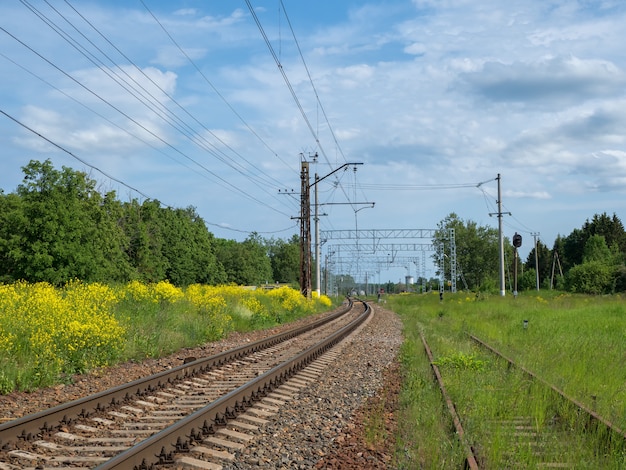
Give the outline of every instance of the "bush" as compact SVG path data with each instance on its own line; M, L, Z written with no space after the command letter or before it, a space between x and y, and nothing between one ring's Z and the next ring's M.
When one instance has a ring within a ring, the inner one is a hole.
M613 275L614 271L613 267L602 262L598 261L590 261L580 265L576 265L570 269L566 277L566 290L576 293L599 294L610 293L613 289Z

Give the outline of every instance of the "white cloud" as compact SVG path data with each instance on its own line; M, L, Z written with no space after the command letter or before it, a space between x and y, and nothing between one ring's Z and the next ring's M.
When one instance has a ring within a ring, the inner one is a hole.
M425 54L427 52L427 48L423 43L415 42L403 48L405 49L403 50L408 54L420 56Z

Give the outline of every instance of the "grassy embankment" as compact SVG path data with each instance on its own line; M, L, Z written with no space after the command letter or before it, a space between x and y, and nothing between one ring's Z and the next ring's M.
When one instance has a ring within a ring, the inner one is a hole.
M577 296L552 292L535 292L516 297L477 296L465 293L447 294L441 303L437 294L389 296L386 307L398 313L403 320L405 339L401 353L403 381L400 403L400 427L397 438L397 468L463 468L464 454L452 431L452 426L422 346L420 331L426 337L444 377L448 391L456 405L471 443L476 447L484 468L509 468L513 465L536 469L542 461L561 462L573 468L626 468L626 461L622 439L605 448L606 434L586 431L588 420L562 401L556 394L531 381L521 372L477 346L466 333L475 335L622 429L626 429L626 305L620 296L597 297ZM524 439L495 431L494 423L521 420L527 433L546 431L541 454Z
M253 290L235 286L210 286L192 285L183 290L165 282L146 284L134 282L118 286L72 282L59 289L45 283L31 284L20 282L0 287L0 395L16 390L31 390L64 381L71 381L74 374L122 362L163 356L185 347L192 347L223 338L230 332L261 329L292 321L317 312L328 311L332 301L326 296L308 301L296 290L286 287L266 291L262 289Z

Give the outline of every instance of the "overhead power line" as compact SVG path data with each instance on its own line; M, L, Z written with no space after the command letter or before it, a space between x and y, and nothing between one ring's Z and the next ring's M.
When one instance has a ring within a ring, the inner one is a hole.
M210 87L214 92L254 136L275 156L287 167L292 169L297 175L297 171L280 157L278 153L271 148L267 143L246 121L225 98L213 84L202 70L185 51L166 28L163 24L149 8L143 0L140 1L146 10L170 40ZM274 181L280 186L284 184L261 171L266 176ZM249 164L253 165L242 156L236 153ZM228 145L220 140L226 146Z
M276 64L291 95L294 102L299 110L301 115L326 162L331 169L333 167L326 153L317 133L313 127L304 109L298 96L289 79L281 61L270 41L250 0L245 0L248 8L261 34L268 49ZM312 86L321 109L322 108L320 100L312 80L311 76L296 39L294 31L289 21L291 30L299 50L301 58L303 61ZM347 202L351 200L343 186L339 186L346 197ZM336 134L330 128L334 139ZM281 2L284 11L284 6Z
M67 33L43 13L35 8L27 0L21 0L24 5L80 53L86 57L108 76L122 86L125 90L158 116L174 127L202 148L211 152L225 163L230 163L206 145L214 146L207 141L199 142L199 134L187 132L165 115L172 116L185 126L184 122L168 110L166 106L146 90L143 86L117 65L115 61L84 35L75 25L56 9L52 9L77 31L111 63L129 79L124 78L120 74L109 68L94 55L89 52ZM223 185L226 189L241 194L250 199L283 215L289 215L271 206L248 193L238 185L234 185L207 168L150 130L126 113L95 92L21 40L4 28L0 27L2 31L50 65L97 98L156 139L215 178L218 184ZM258 186L272 197L276 196L267 188L267 184L259 184L255 181L262 172L255 167L254 171L229 164L232 168L250 179ZM142 70L107 39L83 16L73 7L78 14L129 62L176 104L179 104L161 88ZM284 204L284 200L280 200L280 204ZM144 142L141 138L134 136Z
M141 191L133 187L121 180L107 173L95 166L89 163L72 152L38 132L3 110L0 108L0 113L4 115L25 129L39 137L60 150L66 153L86 166L100 173L111 180L116 182L133 191L147 199L154 199ZM167 204L166 207L170 207Z
M474 188L478 187L476 183L456 184L441 184L427 185L393 184L380 184L372 183L370 184L367 183L363 184L359 184L358 187L371 190L398 191L433 190L446 190L451 189ZM347 182L346 186L350 187L353 185Z
M158 98L120 66L107 54L84 34L80 30L76 25L46 0L48 5L85 40L113 65L114 69L110 68L61 28L42 12L29 4L27 0L20 0L26 6L52 29L126 91L148 109L187 138L193 143L239 173L253 181L255 185L272 197L275 194L267 189L268 181L273 180L280 186L281 183L269 176L247 160L205 126L172 96L165 90L131 59L116 46L91 22L83 15L67 0L65 2L81 19L126 60L149 82L205 131L226 148L248 164L247 168L234 160L189 125ZM261 176L266 176L266 181L262 180Z
M84 165L101 174L110 180L114 181L132 191L149 200L158 200L158 199L151 197L142 191L132 186L120 179L111 175L85 160L74 153L35 130L8 113L1 109L0 112L2 114L17 124L75 159ZM205 224L222 228L222 229L244 233L253 233L270 234L283 232L294 229L293 226L278 230L269 232L263 232L247 231L226 226L222 224L211 223L205 221ZM163 205L168 208L173 209L173 207L164 203ZM163 201L158 201L162 203Z
M344 162L348 162L337 139L321 101L310 72L301 49L290 20L282 0L279 1L290 29L300 57L307 74L308 78L313 90L317 102L323 115L334 142L344 161Z

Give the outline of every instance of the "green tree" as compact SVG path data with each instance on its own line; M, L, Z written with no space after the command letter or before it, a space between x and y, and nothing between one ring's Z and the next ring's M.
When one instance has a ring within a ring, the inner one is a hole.
M566 276L566 289L570 292L592 294L606 294L612 291L614 276L614 271L611 266L599 261L590 261L585 263L575 266L569 270Z
M575 229L566 237L563 240L560 253L563 269L567 271L574 266L583 263L583 257L585 245L591 236L597 235L604 236L607 245L616 254L621 252L621 261L623 261L623 256L626 251L626 234L622 222L615 214L611 217L604 213L594 215L591 221L587 220L580 229Z
M0 191L0 282L4 282L8 283L19 279L21 270L16 261L20 259L22 255L22 247L24 244L24 228L27 223L22 205L22 201L20 197L13 193L7 195Z
M56 171L49 159L44 162L31 161L24 169L24 179L17 189L17 194L21 199L22 217L14 217L15 226L11 228L16 233L8 256L13 265L13 276L33 282L44 281L59 285L75 278L89 282L98 281L102 282L123 280L131 270L128 260L120 248L126 241L122 231L110 216L110 211L114 211L114 192L104 197L96 190L96 182L83 173L65 167Z
M536 289L536 272L534 268L529 268L524 270L523 274L519 277L518 282L518 289L519 291Z
M267 241L269 256L273 274L273 279L278 282L291 284L299 286L300 262L300 240L298 235L293 235L291 239L287 241L280 239L271 239Z
M533 287L536 288L536 272L539 271L539 279L540 285L543 284L546 279L550 279L553 256L551 250L538 239L536 246L529 253L525 263L525 275L527 271L532 270L535 277L533 280ZM536 266L536 261L538 261L538 266ZM525 276L530 279L529 275ZM536 251L537 256L534 255Z
M208 229L203 219L196 214L195 209L190 210L192 239L195 241L196 253L196 274L194 282L204 284L209 284L214 285L226 283L226 273L223 266L218 261L215 251L215 237Z
M620 219L614 214L611 218L605 213L601 214L595 214L590 222L587 220L583 226L582 230L586 233L588 238L594 235L599 235L604 237L608 247L616 246L617 250L623 253L626 252L626 233L623 225Z
M617 273L616 268L615 257L607 245L604 236L600 235L592 235L587 240L583 249L583 260L582 264L576 265L569 270L566 277L566 286L568 290L579 293L598 294L611 293L614 289L615 280Z
M582 263L584 245L588 237L582 229L574 229L569 235L562 240L562 246L561 251L559 254L563 269L567 272L574 266Z
M604 236L600 235L591 235L585 244L583 251L583 264L586 263L595 261L607 264L613 264L613 256L607 244Z
M266 244L262 238L257 233L253 232L246 239L242 244L244 248L245 258L245 263L243 267L244 274L249 284L261 284L274 282L271 264Z
M159 213L160 209L160 202L148 200L140 204L136 199L124 204L124 216L121 223L124 231L129 239L126 250L127 254L139 280L146 282L157 282L165 279L168 266L168 261L163 252L164 237L161 230Z
M204 222L198 215L193 207L185 209L163 209L159 211L160 224L163 235L162 253L167 261L166 278L176 285L186 286L195 283L218 283L226 280L225 273L221 265L217 262L209 233Z
M264 242L256 233L252 233L247 239L242 242L238 242L234 240L226 240L220 239L216 240L216 248L215 252L217 259L224 268L227 282L242 285L256 285L268 283L274 283L272 276L272 269L266 246Z
M549 287L552 288L557 287L557 283L559 288L563 288L562 281L565 273L563 263L563 254L565 251L565 238L560 235L558 235L553 245L552 252L552 259L550 267Z

